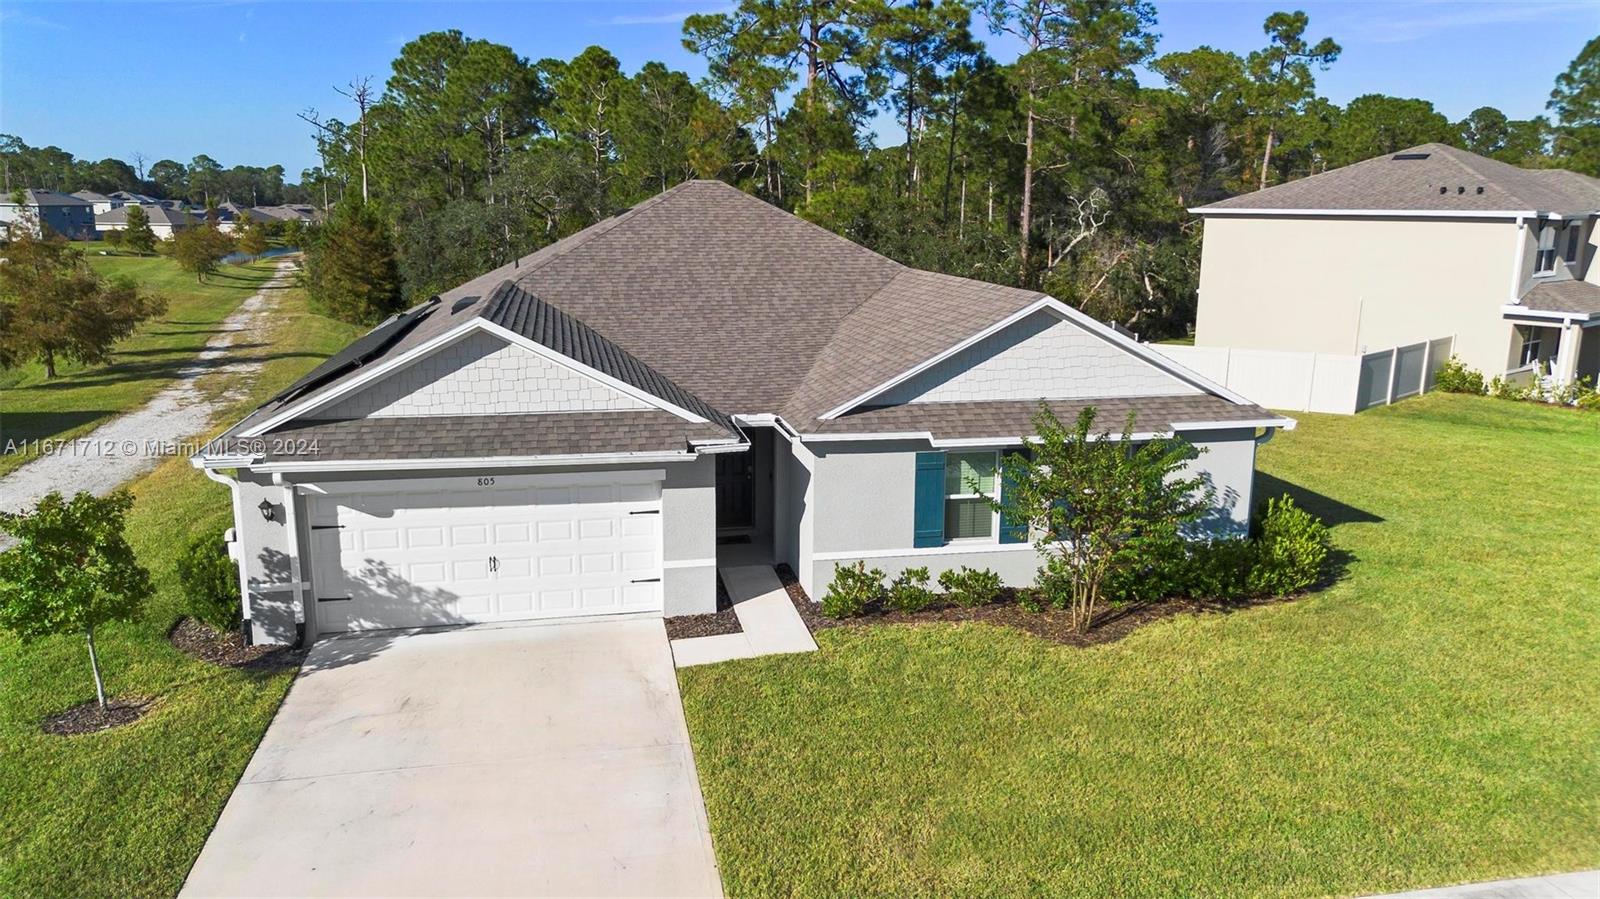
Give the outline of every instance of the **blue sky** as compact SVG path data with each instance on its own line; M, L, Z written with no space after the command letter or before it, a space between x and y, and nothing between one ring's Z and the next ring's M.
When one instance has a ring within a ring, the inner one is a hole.
M400 45L420 33L448 28L509 45L527 58L570 57L595 42L612 50L630 72L653 58L700 76L704 66L678 42L684 14L728 8L724 0L502 0L498 2L449 2L168 0L164 2L0 2L0 132L15 133L34 146L54 144L81 157L189 158L204 152L225 165L283 163L292 179L316 161L313 146L296 112L310 106L346 118L346 102L331 89L363 74L382 82ZM1339 63L1319 77L1319 91L1340 104L1369 91L1428 99L1454 120L1480 105L1494 105L1517 118L1541 113L1554 79L1600 27L1600 4L1589 0L1525 0L1518 2L1435 0L1345 0L1334 2L1157 0L1162 53L1206 44L1243 53L1262 44L1261 21L1272 10L1302 8L1311 16L1310 37L1332 36L1345 47ZM990 38L990 52L1006 61L1014 51ZM888 144L900 137L886 121L879 131Z

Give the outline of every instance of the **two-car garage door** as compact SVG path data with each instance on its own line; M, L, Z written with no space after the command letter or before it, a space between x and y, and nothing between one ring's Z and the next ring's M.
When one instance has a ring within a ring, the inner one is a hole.
M316 495L310 503L312 572L317 632L661 611L662 530L659 477L636 471L607 477L510 477L452 478Z

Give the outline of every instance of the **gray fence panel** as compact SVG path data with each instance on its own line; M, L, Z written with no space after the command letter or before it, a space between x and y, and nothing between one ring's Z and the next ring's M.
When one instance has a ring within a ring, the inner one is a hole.
M1449 359L1453 350L1454 337L1447 337L1433 340L1429 342L1428 363L1428 370L1425 374L1425 390L1430 390L1434 387L1439 370Z
M1382 350L1364 355L1361 361L1360 376L1356 400L1356 411L1387 403L1392 359L1392 351Z
M1397 371L1395 375L1394 399L1422 393L1425 374L1428 343L1420 343L1399 348L1396 358Z

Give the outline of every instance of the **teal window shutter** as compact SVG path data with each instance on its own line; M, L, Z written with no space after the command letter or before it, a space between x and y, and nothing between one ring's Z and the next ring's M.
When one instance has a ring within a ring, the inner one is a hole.
M1000 514L1000 521L999 542L1003 544L1027 543L1029 530L1028 522L1015 516L1011 509L1002 506ZM1000 499L1004 502L1013 485L1009 470L1003 473Z
M917 453L914 492L914 547L936 547L944 544L945 474L945 453L936 451Z

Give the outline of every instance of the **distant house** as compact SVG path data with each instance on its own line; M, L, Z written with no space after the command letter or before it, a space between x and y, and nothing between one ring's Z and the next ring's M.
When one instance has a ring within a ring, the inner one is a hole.
M1190 210L1205 219L1195 342L1197 347L1313 354L1358 354L1417 341L1450 337L1454 355L1486 375L1518 380L1538 375L1557 383L1600 376L1600 242L1600 180L1567 170L1527 170L1442 144L1427 144Z
M44 225L48 230L73 240L93 240L96 236L96 222L92 204L73 195L41 189L24 189L22 193L23 203L19 206L11 195L0 197L0 230L8 234L16 223L30 216L35 223Z
M108 199L119 205L135 204L140 205L163 205L164 201L154 197L134 192L118 190L108 195Z
M73 192L72 196L91 204L93 212L96 215L107 212L116 207L122 205L122 201L114 199L108 195L85 190Z
M283 205L254 207L254 211L276 220L285 221L294 220L309 224L321 222L324 216L322 211L313 206L305 204L287 204Z
M167 240L175 236L176 232L196 225L200 221L182 209L173 209L162 205L128 204L112 209L95 217L95 227L102 231L121 231L127 229L127 215L130 208L137 206L143 210L148 220L152 231L158 239Z
M230 202L226 202L217 206L218 218L217 229L223 233L232 233L240 221L247 220L258 223L266 223L278 221L278 219L258 208L246 207Z

